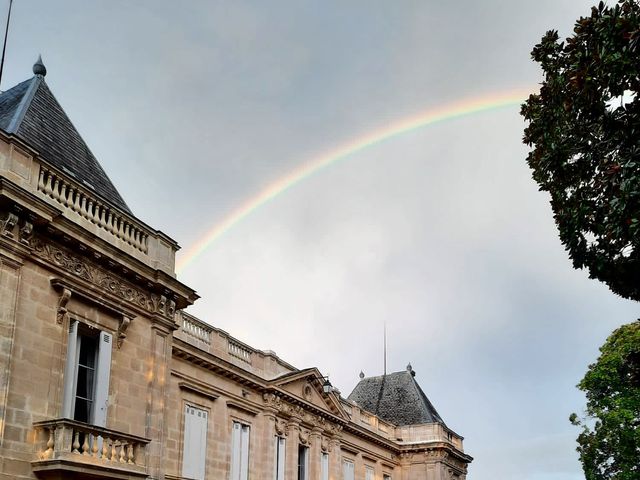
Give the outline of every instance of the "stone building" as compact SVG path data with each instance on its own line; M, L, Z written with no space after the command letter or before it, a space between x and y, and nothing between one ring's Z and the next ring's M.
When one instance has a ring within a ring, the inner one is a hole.
M178 245L171 238L140 221L130 210L45 83L46 70L40 59L34 66L34 76L0 95L0 479L72 479L76 478L262 480L428 480L465 479L470 457L463 451L462 438L447 427L416 382L412 370L362 379L349 398L343 398L317 368L297 369L269 351L260 351L183 311L199 297L176 278L174 260Z

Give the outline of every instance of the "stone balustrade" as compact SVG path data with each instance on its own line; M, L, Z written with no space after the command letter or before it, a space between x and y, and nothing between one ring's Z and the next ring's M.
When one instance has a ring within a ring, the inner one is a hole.
M177 321L180 328L174 333L174 337L220 358L230 362L241 368L268 379L275 378L287 373L294 372L295 368L278 357L275 352L268 350L263 351L249 346L226 332L207 323L184 311L179 311L177 315Z
M190 315L183 312L182 315L182 323L181 330L190 336L207 344L211 344L211 333L214 328L210 326Z
M145 449L150 440L145 438L127 434L67 419L57 419L33 423L37 433L37 459L33 462L35 471L40 467L44 469L46 464L57 461L73 462L103 467L123 469L141 473L146 470L145 459Z
M252 363L252 356L253 350L245 346L238 342L228 339L228 354L250 364Z
M59 174L41 165L38 178L37 189L63 206L70 209L143 253L148 253L148 240L151 232L128 216L100 201L96 196L89 193L89 191Z

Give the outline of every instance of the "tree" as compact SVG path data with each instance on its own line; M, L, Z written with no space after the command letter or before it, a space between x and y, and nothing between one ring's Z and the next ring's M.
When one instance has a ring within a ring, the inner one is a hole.
M640 5L637 0L622 0L611 8L602 3L592 8L591 16L578 19L572 37L560 42L557 31L549 31L532 51L532 58L541 65L545 76L539 93L531 95L520 111L529 123L525 130L524 143L534 147L526 159L540 188L550 193L552 207L560 238L576 268L587 268L590 276L606 283L612 291L626 298L640 300L640 100Z
M614 331L600 349L601 354L596 363L591 365L578 387L586 393L587 399L586 415L594 421L580 420L576 414L571 415L570 420L577 425L582 425L583 430L578 439L578 450L585 474L587 480L613 479L618 480L640 480L640 320L623 326Z

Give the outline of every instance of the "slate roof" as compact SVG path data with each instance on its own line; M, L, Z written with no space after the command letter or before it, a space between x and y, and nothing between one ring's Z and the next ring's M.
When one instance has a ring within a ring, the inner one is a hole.
M39 152L41 157L52 165L71 175L79 182L109 203L131 214L131 212L121 196L75 128L45 82L43 74L37 75L0 94L0 129L15 135Z
M349 401L354 401L363 409L376 415L380 418L397 426L401 426L428 423L440 423L444 425L444 422L414 378L415 373L409 368L405 371L392 373L380 376L363 378L362 374L360 381L348 397Z

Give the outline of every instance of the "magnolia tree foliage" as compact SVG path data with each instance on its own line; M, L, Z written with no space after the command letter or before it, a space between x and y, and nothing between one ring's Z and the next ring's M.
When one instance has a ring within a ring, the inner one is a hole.
M590 365L587 373L578 386L587 396L586 420L580 420L574 413L570 419L575 425L582 425L582 432L578 438L578 450L585 474L586 480L640 480L640 320L632 324L625 325L614 331L600 350L601 354L596 363Z
M640 300L640 97L640 5L637 0L622 0L612 7L601 4L592 8L591 16L578 19L573 35L561 42L556 31L549 31L532 51L532 58L541 65L545 76L539 93L530 96L520 111L528 122L523 141L534 148L526 158L540 189L551 193L551 204L561 240L567 250L575 268L587 268L590 276L606 283L612 291L626 298Z

